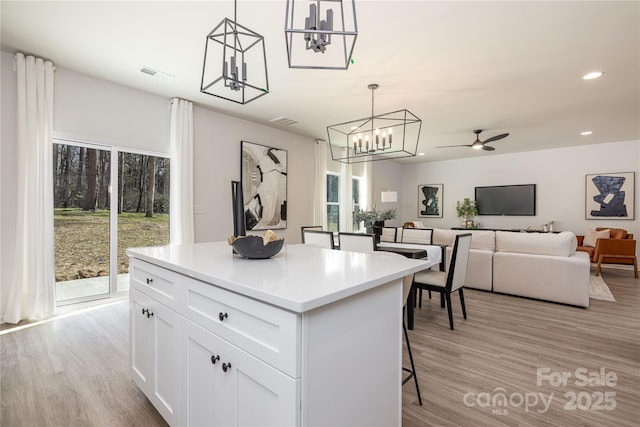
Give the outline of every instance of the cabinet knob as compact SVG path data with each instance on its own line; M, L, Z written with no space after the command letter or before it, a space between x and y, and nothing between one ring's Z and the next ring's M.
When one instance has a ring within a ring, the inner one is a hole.
M219 319L221 322L225 320L224 319L228 318L228 314L226 313L224 313L220 312L219 315Z
M153 279L151 278L146 278L146 282L147 284L151 284L153 281Z
M222 366L223 371L226 372L231 369L231 363L223 363Z
M219 356L213 355L211 357L211 363L215 365L216 363L220 358Z

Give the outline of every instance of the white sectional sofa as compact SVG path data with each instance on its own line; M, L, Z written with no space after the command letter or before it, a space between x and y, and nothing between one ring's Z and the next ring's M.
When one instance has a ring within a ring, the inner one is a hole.
M472 240L467 275L466 287L527 297L584 307L589 306L589 287L590 265L588 254L576 251L577 241L575 234L570 232L554 233L523 233L505 231L433 229L432 243L438 245L447 245L445 265L448 265L451 254L451 247L456 234L472 233Z

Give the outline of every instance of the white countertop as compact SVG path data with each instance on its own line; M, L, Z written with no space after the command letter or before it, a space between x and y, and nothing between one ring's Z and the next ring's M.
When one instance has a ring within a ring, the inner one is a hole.
M409 259L399 255L393 256L383 253L369 254L327 249L306 245L285 245L280 253L270 259L251 260L232 253L232 247L225 242L213 242L182 245L173 245L126 249L127 255L246 296L254 298L288 310L300 313L337 301L429 267L435 263L431 261Z

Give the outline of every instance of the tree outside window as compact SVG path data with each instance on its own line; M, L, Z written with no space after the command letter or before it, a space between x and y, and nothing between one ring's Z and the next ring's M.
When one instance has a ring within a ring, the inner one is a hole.
M327 219L327 225L328 231L339 232L339 174L327 173L326 177L327 181L327 198L326 196L327 203L326 207Z

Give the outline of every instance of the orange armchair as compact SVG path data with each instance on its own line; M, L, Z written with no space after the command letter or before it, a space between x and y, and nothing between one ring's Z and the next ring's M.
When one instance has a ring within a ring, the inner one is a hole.
M633 238L633 234L629 234L626 230L617 228L607 228L599 227L596 231L610 230L610 238L598 238L594 246L584 246L584 236L577 236L578 244L577 250L588 253L592 262L597 264L595 275L600 275L601 263L610 264L616 264L633 265L634 277L638 279L638 269L636 251L636 242Z

